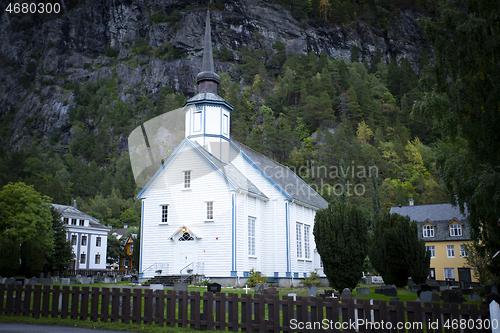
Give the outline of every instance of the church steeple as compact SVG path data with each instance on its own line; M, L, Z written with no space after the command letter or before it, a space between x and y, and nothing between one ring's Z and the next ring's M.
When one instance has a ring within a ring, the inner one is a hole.
M210 93L217 94L217 86L220 81L220 77L214 71L214 67L212 49L211 33L210 20L210 14L208 10L207 11L204 44L202 70L197 76L197 81L199 93L203 93L205 92Z

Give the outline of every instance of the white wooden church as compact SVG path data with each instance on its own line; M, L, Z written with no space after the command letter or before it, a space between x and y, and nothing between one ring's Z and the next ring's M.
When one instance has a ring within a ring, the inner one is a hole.
M233 107L216 94L220 78L214 71L212 54L210 20L207 13L202 72L198 74L197 79L199 93L187 101L184 107L185 117L185 138L136 198L142 200L140 273L142 278L154 277L156 270L162 270L161 275L197 274L206 276L213 280L235 278L234 284L247 276L252 268L271 278L276 278L283 282L296 278L302 278L315 269L323 276L320 258L315 248L313 232L315 212L327 207L328 203L316 192L288 168L235 141L230 139L230 118Z

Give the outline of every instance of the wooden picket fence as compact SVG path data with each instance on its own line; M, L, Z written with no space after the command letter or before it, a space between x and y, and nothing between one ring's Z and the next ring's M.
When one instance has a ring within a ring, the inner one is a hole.
M342 331L357 332L424 332L442 332L446 323L457 325L444 328L445 332L487 332L491 330L479 329L479 320L485 327L489 319L488 306L448 304L411 302L391 301L388 306L385 301L355 300L350 299L340 303L334 299L299 297L295 300L291 297L284 296L280 299L278 295L245 295L217 293L183 292L143 289L99 288L39 285L0 285L0 294L3 300L0 304L0 314L40 318L70 318L75 320L151 324L182 327L199 330L211 330L253 332L336 332ZM398 323L407 324L398 330ZM461 327L460 323L465 323L467 327Z

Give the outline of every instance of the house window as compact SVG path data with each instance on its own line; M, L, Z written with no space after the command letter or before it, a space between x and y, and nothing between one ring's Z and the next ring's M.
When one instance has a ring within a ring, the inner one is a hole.
M202 123L202 111L196 111L195 113L194 111L193 127L193 131L196 132L201 131Z
M424 225L423 228L423 237L434 237L434 226L430 225Z
M122 262L122 266L124 267L128 267L129 265L129 259L127 258L123 258Z
M450 236L462 236L462 230L461 225L457 224L452 224L448 226L450 227L449 228Z
M71 241L72 245L76 245L77 243L77 235L72 235Z
M184 232L182 236L177 240L181 241L193 241L194 239L188 232Z
M435 246L426 246L426 248L429 252L430 250L430 256L431 258L435 258L436 257L435 250Z
M72 219L71 223L72 222L71 224L73 225L77 225L77 219Z
M455 279L455 275L454 268L444 268L444 276L446 280L453 280Z
M130 243L130 252L133 253L133 249L134 245L133 243Z
M86 224L84 223L85 221L81 219L79 221L79 225L82 226L84 226Z
M306 259L310 259L310 242L309 238L310 226L304 224L304 254Z
M213 215L213 202L207 202L207 218L208 220L212 220L214 218Z
M81 254L80 262L81 264L85 264L86 258L86 254Z
M255 233L256 223L256 219L252 217L248 217L248 253L251 257L256 255Z
M96 247L100 247L101 245L101 237L97 237L96 240Z
M162 210L161 223L167 223L168 221L168 205L163 205L161 206Z
M435 268L430 268L429 278L435 280Z
M468 253L467 249L465 245L460 245L460 256L463 257L467 257L469 256Z
M82 236L81 243L82 246L86 246L87 244L87 236Z
M184 171L184 188L190 188L191 172L192 171Z
M100 264L100 254L96 254L95 257L95 264Z
M296 232L297 250L297 258L302 258L302 223L298 223L297 221L296 226Z
M65 218L63 219L64 223L65 224L70 224L69 219L70 218Z
M455 256L454 245L447 245L447 257L450 258L454 258Z

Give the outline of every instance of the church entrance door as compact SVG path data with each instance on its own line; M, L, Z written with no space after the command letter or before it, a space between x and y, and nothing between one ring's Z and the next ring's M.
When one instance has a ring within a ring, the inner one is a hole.
M180 233L176 240L174 264L175 269L174 274L180 274L181 269L183 269L182 274L186 274L191 273L187 270L191 270L195 269L196 264L197 260L197 241L189 232ZM191 263L195 263L190 267L184 268Z

